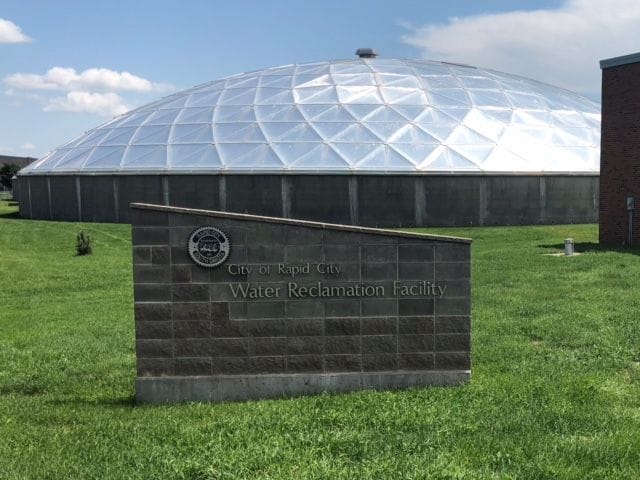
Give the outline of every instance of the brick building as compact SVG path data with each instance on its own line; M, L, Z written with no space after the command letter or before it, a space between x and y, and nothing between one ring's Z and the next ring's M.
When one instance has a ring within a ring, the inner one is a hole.
M603 60L599 63L602 70L602 119L599 220L600 232L600 242L626 245L633 244L640 244L640 231L637 211L640 206L640 52L629 55Z
M5 164L13 164L17 165L21 168L25 167L31 163L36 160L36 158L28 157L20 157L4 155L0 155L0 167Z

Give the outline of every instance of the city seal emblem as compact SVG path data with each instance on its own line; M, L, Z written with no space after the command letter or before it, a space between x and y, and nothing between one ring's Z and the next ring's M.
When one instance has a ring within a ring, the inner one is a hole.
M226 235L220 230L211 226L204 226L193 231L189 237L188 244L188 251L191 258L194 262L203 267L212 268L222 264L228 257L230 250L230 244Z

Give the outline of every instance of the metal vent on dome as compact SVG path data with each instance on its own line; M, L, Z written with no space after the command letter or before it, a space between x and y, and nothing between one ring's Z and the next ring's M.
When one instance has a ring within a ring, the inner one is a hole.
M356 54L359 58L375 58L379 55L375 51L375 50L371 48L361 48L357 49Z

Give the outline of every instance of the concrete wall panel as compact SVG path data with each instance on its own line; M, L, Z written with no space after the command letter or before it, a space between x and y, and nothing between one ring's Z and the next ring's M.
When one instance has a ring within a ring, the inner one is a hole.
M480 212L482 225L517 225L536 224L540 222L541 213L540 204L540 177L536 176L508 177L503 176L499 177L484 177L485 184L482 188L486 197L486 210Z
M89 222L117 222L116 209L114 191L114 176L80 176L81 194L81 207L82 221Z
M19 177L14 180L14 185L18 184L17 196L14 189L14 197L19 203L19 213L22 218L30 218L31 214L29 206L29 196L28 179L25 177Z
M31 209L31 218L38 219L50 219L49 196L47 180L47 177L34 176L29 178L30 201Z
M49 178L51 193L51 218L56 220L79 221L79 213L78 196L76 188L76 177L70 176L51 176ZM98 196L94 201L98 200Z
M344 224L351 223L349 191L349 176L299 176L291 177L291 206L290 213L292 218L320 221L326 221L330 218L332 222Z
M129 203L136 202L215 210L339 223L389 227L433 226L516 225L596 222L598 217L598 176L469 176L298 175L158 176L148 175L114 176L79 176L82 221L130 222ZM19 177L22 216L46 219L67 220L78 220L78 196L76 192L76 178L69 176L49 176L50 196L46 176Z
M262 175L258 176L248 175L231 175L226 177L226 211L241 213L249 213L257 215L272 216L279 217L283 216L282 199L282 187L281 176L275 175Z
M423 215L424 225L437 226L468 226L480 224L480 187L481 177L469 176L450 177L446 176L426 176L421 178L423 183L425 211Z
M14 179L13 183L12 181L12 195L14 200L18 201L20 194L19 188L20 188L19 182L17 179Z
M408 227L415 226L415 182L413 176L395 176L371 175L371 176L358 176L358 220L360 225L381 227L392 225L400 227Z
M169 203L173 206L203 209L216 210L220 209L219 194L219 176L183 175L177 175L175 176L168 176L169 188Z
M581 177L566 177L553 177L545 178L546 188L546 206L543 223L547 224L570 223L596 223L598 219L599 187L598 177L585 176Z
M118 204L118 221L121 223L130 223L130 203L141 202L162 205L163 201L162 178L157 175L133 175L131 176L117 176Z

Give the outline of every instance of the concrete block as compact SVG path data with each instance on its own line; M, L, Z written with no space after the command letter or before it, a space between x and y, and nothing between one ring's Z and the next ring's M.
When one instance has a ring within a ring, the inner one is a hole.
M172 338L172 321L137 321L135 327L136 339L168 339Z
M401 243L398 247L398 262L432 262L434 259L434 245L429 243L427 244L407 244Z
M172 284L172 301L177 302L202 302L209 301L209 285L205 284Z
M435 332L439 334L444 333L468 333L471 329L471 321L469 316L439 316L435 318Z
M402 334L398 336L398 351L403 353L416 352L432 352L434 349L434 336L430 334Z
M163 302L171 300L171 284L134 284L134 300L137 302Z
M359 336L355 335L349 335L345 336L331 336L325 338L325 354L357 354L361 353L361 340Z
M435 349L437 352L458 351L470 351L470 334L462 334L439 334L435 335Z
M360 335L360 318L326 318L324 330L326 336L339 335Z
M306 337L287 337L286 342L287 347L286 350L287 355L301 355L322 354L324 349L324 338L320 336L308 336Z
M362 356L362 367L363 371L385 371L398 370L398 353L385 353L383 354L370 354Z
M185 303L179 302L173 302L171 308L174 321L208 321L211 317L211 311L212 305L207 302L189 302Z
M136 342L136 350L138 357L142 358L147 357L172 357L173 351L173 341L166 339L138 339Z
M363 354L394 353L398 351L398 338L394 335L364 335L361 337L362 349Z
M387 334L394 335L398 334L398 317L383 317L379 318L361 318L361 335L383 335Z
M171 314L172 304L168 302L164 303L148 302L141 303L137 301L134 305L134 310L136 321L171 321L172 317Z
M210 357L197 357L193 358L175 358L175 375L180 376L207 376L212 374L212 362Z
M434 299L401 299L398 301L399 307L399 314L403 316L433 315L434 311Z
M367 299L361 301L361 311L363 316L369 317L382 316L380 317L394 316L398 316L398 303L397 299Z
M173 338L207 338L211 337L212 331L212 323L208 320L191 321L188 320L184 321L177 321L173 322Z
M325 372L343 372L360 371L362 368L362 356L359 354L347 354L345 355L325 355L324 359L325 361Z
M293 355L286 357L286 372L295 373L314 373L323 371L323 355Z
M445 370L469 370L471 367L470 352L443 352L435 354L435 368Z

